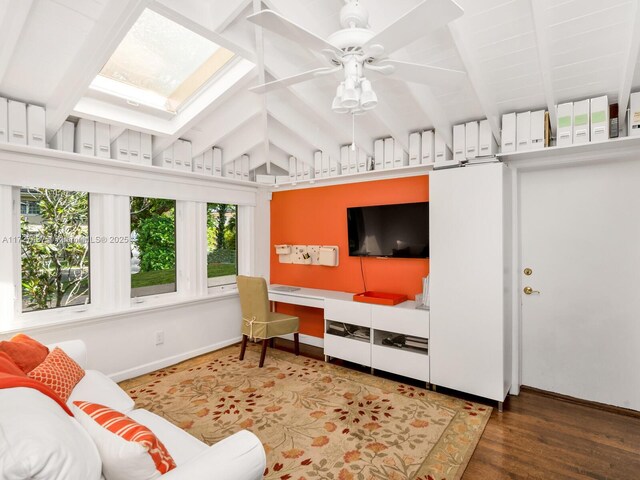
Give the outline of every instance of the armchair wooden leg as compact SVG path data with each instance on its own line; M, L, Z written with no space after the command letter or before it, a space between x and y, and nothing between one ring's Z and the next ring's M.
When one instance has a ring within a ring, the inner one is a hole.
M297 332L295 333L294 334L294 347L295 355L298 356L300 352L299 345L299 333Z
M247 344L247 339L248 339L247 335L243 335L242 338L241 348L240 353L239 359L241 362L244 358L245 353Z
M267 349L268 344L269 340L268 339L264 339L262 342L262 346L261 355L260 359L259 368L262 368L263 367Z

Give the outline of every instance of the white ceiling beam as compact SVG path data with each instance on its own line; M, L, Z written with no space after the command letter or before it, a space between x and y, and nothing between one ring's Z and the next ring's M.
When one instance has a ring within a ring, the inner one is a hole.
M269 129L269 141L290 155L295 157L300 161L308 165L313 165L314 147L306 142L293 131L292 131L275 119L271 118Z
M233 1L225 0L215 0L209 3L212 20L211 28L214 32L221 33L252 3L252 0L237 0Z
M235 109L226 104L241 101L242 103L238 106L242 109L252 109L257 102L247 91L248 86L255 81L255 70L247 70L245 74L240 77L211 102L207 101L206 105L203 109L201 105L194 106L195 115L191 116L189 120L181 125L171 136L157 137L154 146L153 156L158 154L178 139L194 128L202 128L206 127L208 119L220 115L216 112L222 108L224 113L227 117L222 120L229 120L229 126L233 126L233 120L239 115L246 117L246 111L239 112ZM211 143L210 145L206 145L200 150L194 150L194 154L199 154L216 143ZM223 123L222 130L228 125ZM185 113L190 106L185 109Z
M619 124L624 125L626 118L626 114L630 97L633 79L635 74L636 67L640 54L640 4L637 0L631 3L632 10L631 15L631 33L629 43L627 47L627 53L625 62L623 66L623 70L619 90L618 100L619 108Z
M464 37L461 27L464 18L451 22L448 26L450 32L456 49L468 75L469 80L479 102L485 116L489 122L493 134L498 144L500 144L501 138L501 118L494 98L490 93L486 86L479 68Z
M247 49L214 31L215 25L212 21L215 14L208 2L204 2L200 0L155 0L152 9L164 16L183 25L198 34L229 50L230 50L255 63L257 58L252 49Z
M151 0L112 0L109 4L109 8L105 8L102 15L96 22L89 36L71 64L67 74L57 87L47 105L46 132L48 141L55 134L88 88L94 78L108 60L113 52L143 11L149 4Z
M33 4L33 0L24 0L19 2L6 2L4 17L0 17L2 20L0 23L0 84L1 84L8 69L14 52L25 25Z
M241 130L249 123L254 124L260 115L261 111L261 107L255 100L250 98L249 101L241 100L231 102L227 105L223 106L211 116L211 120L193 128L185 137L191 141L194 155L198 155L212 147L226 142L237 130Z
M453 151L453 138L452 134L453 128L453 124L449 116L428 86L407 83L407 88L411 93L416 103L419 107L431 121L434 128L443 139L449 148Z
M261 123L259 117L254 117L241 128L237 129L221 143L217 145L222 151L222 163L226 164L235 160L250 151L258 145L262 144L264 140L264 133L260 128Z
M550 49L543 14L545 6L541 0L530 0L530 5L536 42L538 61L540 68L545 99L550 120L552 136L556 136L557 122L556 101L553 87L552 74L552 70L550 59Z
M339 143L315 122L313 118L307 115L291 103L286 97L290 95L285 91L272 92L267 99L267 109L270 115L290 130L294 131L310 145L317 149L329 154L332 158L339 158Z
M264 57L264 39L263 28L258 25L254 25L255 42L256 48L258 79L259 84L264 84L266 80ZM266 96L263 95L258 98L261 104L261 115L262 128L264 132L263 150L261 154L265 157L267 173L270 173L269 151L268 130L268 117ZM262 10L262 5L261 0L252 0L253 6L253 13L257 13Z

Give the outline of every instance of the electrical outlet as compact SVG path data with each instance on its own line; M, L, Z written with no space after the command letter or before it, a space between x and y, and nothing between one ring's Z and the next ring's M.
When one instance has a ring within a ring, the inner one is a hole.
M155 342L156 346L164 344L164 331L156 331L155 334Z

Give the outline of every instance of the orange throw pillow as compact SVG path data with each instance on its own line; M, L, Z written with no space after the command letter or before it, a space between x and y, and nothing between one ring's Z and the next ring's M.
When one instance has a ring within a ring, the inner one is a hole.
M124 414L99 404L82 401L74 401L73 404L81 413L77 411L75 417L87 431L94 441L100 453L103 464L103 472L106 478L122 480L145 479L156 478L176 468L176 464L164 445L151 430L135 421Z
M26 335L22 334L18 334L9 341L0 341L0 352L6 353L24 373L28 373L44 361L50 351L46 346Z
M85 376L85 371L58 346L47 357L44 361L28 374L29 377L42 383L49 387L66 403L74 387Z
M21 377L26 377L26 375L18 366L9 355L4 352L0 352L0 373L4 373Z

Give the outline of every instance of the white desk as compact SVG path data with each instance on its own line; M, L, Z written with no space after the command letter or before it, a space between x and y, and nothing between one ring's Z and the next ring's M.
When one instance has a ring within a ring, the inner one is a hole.
M353 300L353 294L351 293L300 287L272 284L268 286L268 292L269 300L273 302L279 302L324 309L326 299L344 300L346 301ZM278 287L283 287L296 288L296 291L280 291L275 289Z

